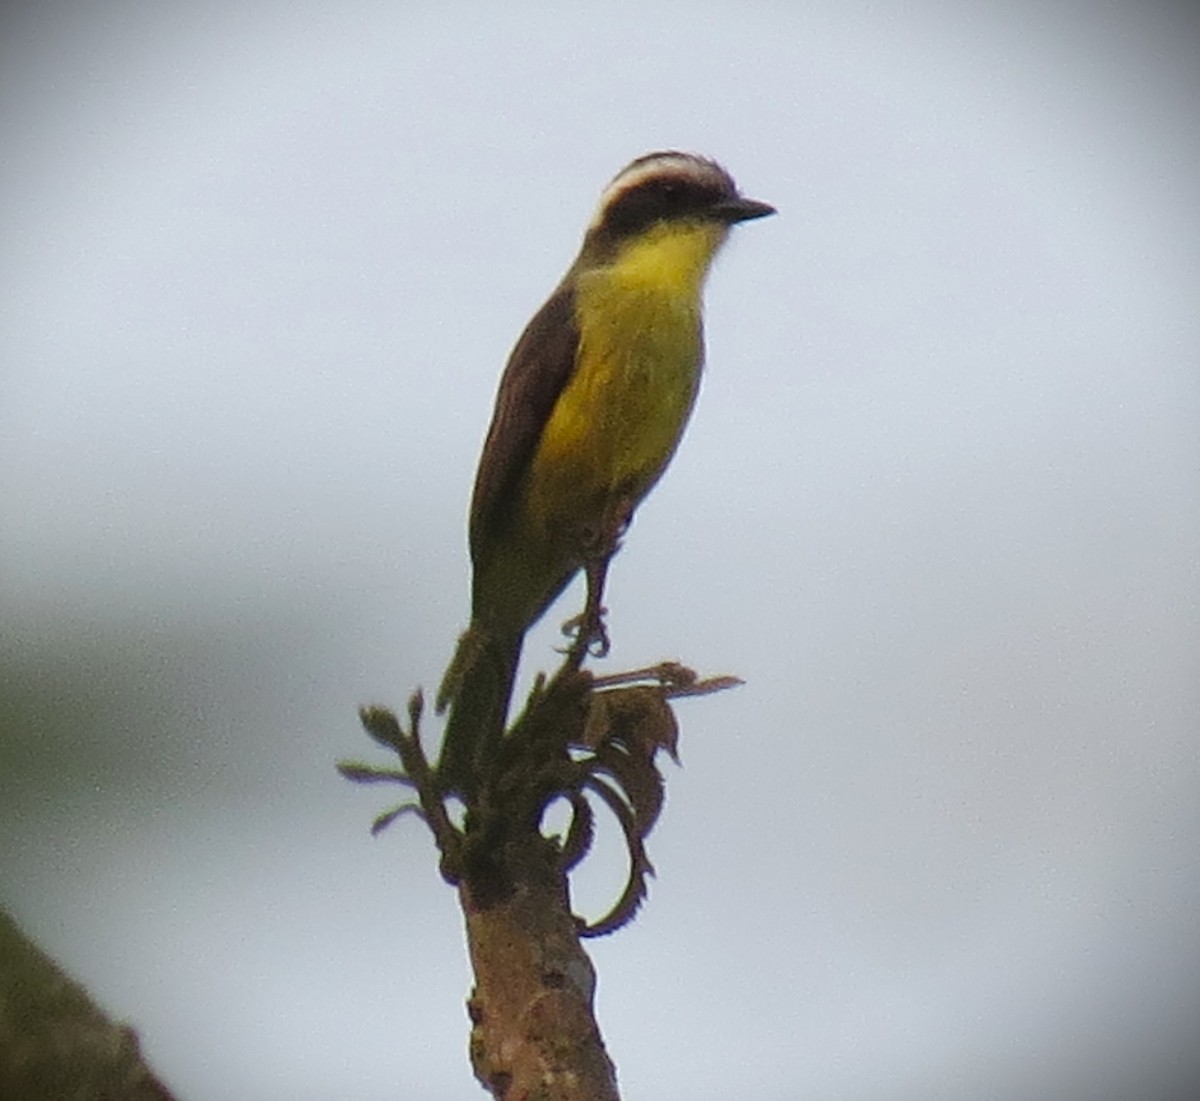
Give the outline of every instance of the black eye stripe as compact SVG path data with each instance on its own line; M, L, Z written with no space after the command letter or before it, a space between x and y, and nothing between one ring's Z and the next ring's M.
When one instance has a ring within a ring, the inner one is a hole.
M603 217L603 227L609 234L624 235L636 232L662 219L685 216L693 212L700 214L727 196L724 189L713 184L679 179L651 179L645 180L614 198Z

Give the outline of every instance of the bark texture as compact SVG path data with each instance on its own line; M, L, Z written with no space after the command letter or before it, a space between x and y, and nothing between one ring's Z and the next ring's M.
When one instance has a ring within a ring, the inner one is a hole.
M505 846L503 878L473 877L459 885L476 985L468 1007L472 1023L470 1054L476 1077L500 1101L619 1101L613 1064L608 1058L593 1013L595 972L580 943L577 923L569 907L566 876L558 846L536 834Z

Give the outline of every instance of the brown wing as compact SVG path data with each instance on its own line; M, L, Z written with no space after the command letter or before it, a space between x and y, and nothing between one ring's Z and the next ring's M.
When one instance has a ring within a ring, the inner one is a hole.
M492 419L477 472L470 515L470 543L473 558L477 566L512 515L514 499L538 445L553 408L575 370L579 336L574 317L574 296L569 287L560 286L531 320L512 351L500 383Z

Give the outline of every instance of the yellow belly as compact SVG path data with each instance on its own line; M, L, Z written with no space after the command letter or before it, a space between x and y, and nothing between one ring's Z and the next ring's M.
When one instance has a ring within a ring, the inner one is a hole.
M632 508L658 480L677 446L693 406L701 369L702 353L698 297L616 286L610 280L580 287L577 315L580 343L575 374L555 405L530 470L526 501L530 521L554 535L599 524L606 508L621 502Z
M547 420L503 531L474 559L473 616L492 630L527 629L604 540L611 537L661 475L679 443L694 403L702 365L701 290L711 257L724 237L725 228L707 223L669 223L645 233L602 264L582 265L568 276L574 299L574 321L580 338L574 371Z

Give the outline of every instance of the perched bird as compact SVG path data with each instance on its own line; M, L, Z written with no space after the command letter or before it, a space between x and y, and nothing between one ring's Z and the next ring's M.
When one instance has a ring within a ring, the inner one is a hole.
M702 288L711 263L733 224L775 213L771 205L742 197L729 173L713 161L682 152L666 151L642 156L623 169L605 189L574 263L518 340L502 376L475 483L470 515L470 546L473 569L471 620L439 693L438 710L451 706L438 771L443 789L471 796L484 758L502 734L524 635L581 569L587 572L588 596L583 614L574 622L576 655L607 648L601 599L607 565L637 505L660 478L677 447L694 404L703 363Z

